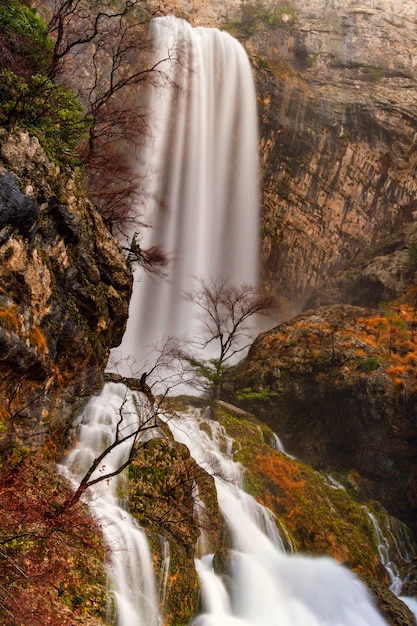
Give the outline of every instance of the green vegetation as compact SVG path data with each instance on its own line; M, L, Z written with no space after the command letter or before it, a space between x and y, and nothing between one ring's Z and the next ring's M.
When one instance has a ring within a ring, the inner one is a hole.
M409 248L408 251L408 257L409 263L411 267L416 267L417 265L417 243L412 243Z
M296 17L294 8L288 3L278 3L278 4L266 2L262 0L256 0L256 2L244 2L242 6L242 16L240 21L236 21L228 25L228 30L238 30L242 36L250 37L255 34L258 26L263 25L272 29L287 26L291 26L295 23Z
M370 82L376 82L380 80L382 78L383 74L383 69L380 67L371 66L369 65L361 67L362 71L362 72L366 80Z
M353 500L345 489L335 489L329 486L327 477L316 472L309 466L286 456L270 447L267 442L271 440L271 430L264 425L258 425L232 415L223 409L215 407L215 417L236 441L234 459L241 462L245 467L245 489L277 515L279 526L286 531L294 547L300 551L307 551L312 554L328 554L347 565L363 576L377 579L382 578L372 524L363 507Z
M380 364L379 360L375 357L370 356L366 359L360 364L359 368L364 371L366 372L370 372L375 370L379 368Z
M60 163L76 162L76 148L82 136L87 132L90 122L82 108L77 97L72 91L52 80L48 75L52 65L54 44L48 36L46 25L33 11L17 0L0 0L0 63L2 68L0 75L0 122L3 126L11 128L16 127L22 128L37 136L49 157Z
M268 390L254 391L251 387L247 387L240 390L236 390L236 394L239 401L252 400L269 401L273 397L279 395L275 392L269 391Z

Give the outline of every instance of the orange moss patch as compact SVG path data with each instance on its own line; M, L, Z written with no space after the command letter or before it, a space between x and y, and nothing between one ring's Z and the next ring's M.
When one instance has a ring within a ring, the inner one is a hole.
M265 506L271 507L272 502L267 500L274 499L273 505L275 509L279 507L284 514L290 514L293 506L295 506L297 499L296 495L305 491L305 482L302 477L299 468L293 463L288 464L288 457L271 454L269 455L258 455L254 458L252 466L256 471L264 475L267 481L271 483L271 493L266 492L264 495L264 502Z
M27 336L31 345L35 348L38 354L43 357L48 353L48 347L46 339L42 331L38 326L34 326L29 332Z
M18 308L15 304L8 307L0 307L0 326L8 330L16 332L22 329L22 316L18 312Z

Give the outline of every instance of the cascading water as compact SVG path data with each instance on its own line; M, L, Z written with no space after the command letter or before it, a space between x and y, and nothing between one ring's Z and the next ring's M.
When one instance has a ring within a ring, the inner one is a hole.
M277 530L276 524L271 522L271 514L241 489L242 477L242 467L220 451L213 428L217 430L219 425L192 414L170 419L167 423L175 439L187 446L197 463L215 477L219 505L233 535L233 546L231 562L231 595L225 588L220 578L214 574L211 557L205 556L196 565L201 580L204 612L193 622L193 626L382 626L386 623L376 610L366 589L359 580L348 570L329 558L313 558L297 555L287 555L283 550L284 544ZM206 433L209 427L212 431L212 437Z
M387 572L391 583L390 588L410 609L417 621L417 599L402 595L404 581L401 577L395 559L401 559L405 563L411 564L413 547L404 526L396 519L396 529L391 529L391 521L388 515L385 516L386 533L384 532L375 515L365 507L374 527L381 562Z
M76 487L100 453L114 442L117 436L121 442L114 447L97 468L91 478L108 477L88 489L87 500L93 514L99 521L106 541L110 550L110 561L108 565L110 592L115 604L117 626L159 626L158 604L151 558L146 536L126 509L120 493L123 489L124 475L110 476L128 460L133 436L141 426L141 439L154 435L155 430L146 428L152 418L152 411L143 398L129 391L124 385L108 383L100 395L91 399L80 418L78 445L68 455L64 461L62 471Z
M256 284L258 275L258 149L256 99L250 65L243 47L227 33L215 29L193 28L183 20L170 16L152 20L150 33L159 75L155 77L149 91L149 138L143 149L139 169L143 183L143 195L137 214L144 214L152 225L143 247L160 247L169 257L166 279L137 274L128 323L121 347L112 353L115 361L132 357L140 364L150 347L166 336L191 336L196 329L195 308L181 296L193 288L195 279L214 280L221 278L230 280L231 284Z

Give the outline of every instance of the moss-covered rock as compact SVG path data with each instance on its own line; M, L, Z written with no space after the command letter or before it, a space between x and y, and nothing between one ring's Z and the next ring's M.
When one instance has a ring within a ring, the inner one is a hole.
M150 540L154 557L155 572L162 572L167 562L166 558L169 554L169 569L160 590L161 597L164 601L163 611L165 626L176 626L185 625L197 613L199 605L199 583L194 563L194 559L200 535L200 528L205 535L213 551L220 546L223 524L219 514L213 478L201 469L191 457L187 448L169 439L153 439L144 447L139 450L129 470L129 499L131 512L145 530Z
M416 374L417 345L414 331L413 308L404 302L380 310L346 306L323 307L306 313L259 336L252 346L246 359L238 368L236 390L250 386L253 391L266 392L266 399L236 400L242 407L252 411L278 433L288 451L317 469L340 472L357 476L352 486L356 496L380 501L388 511L416 530L415 512L417 504L415 451L417 443L415 424L417 379Z
M381 609L391 620L392 624L404 624L398 615L411 617L407 610L388 589L389 581L387 574L380 561L373 524L365 508L353 498L329 476L315 471L309 466L286 455L271 447L274 437L268 427L247 420L233 412L228 411L224 403L217 403L212 414L235 440L234 460L242 462L246 469L245 476L245 488L260 502L269 508L276 516L278 526L284 539L295 551L318 555L329 555L353 570L370 586Z

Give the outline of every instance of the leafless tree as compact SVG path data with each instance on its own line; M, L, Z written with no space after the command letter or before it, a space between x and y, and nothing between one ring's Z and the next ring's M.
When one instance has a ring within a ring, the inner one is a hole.
M177 63L180 56L178 48L167 50L164 58L152 59L149 53L148 26L151 19L161 14L160 9L150 9L145 0L117 0L111 3L104 3L100 0L50 0L51 13L49 21L49 31L54 40L54 49L49 76L71 87L78 94L90 121L88 135L82 143L80 151L90 197L102 215L111 232L116 235L127 235L135 229L144 229L147 225L137 211L139 192L142 182L136 168L137 154L148 134L147 111L141 94L145 86L156 88L171 83L166 71L167 63ZM145 249L138 245L136 233L130 244L125 247L130 261L148 271L160 271L168 261L161 249Z
M194 352L184 352L183 356L197 375L197 381L203 382L203 387L208 390L212 398L219 397L224 383L230 372L230 364L248 348L253 337L253 329L250 323L251 318L259 314L266 314L273 304L273 298L266 294L261 293L256 287L246 284L235 286L225 279L207 281L202 279L196 288L183 294L186 300L194 303L200 311L200 332L190 343L198 354L202 354L203 358L196 356ZM214 349L215 356L211 358L204 358L204 351Z

